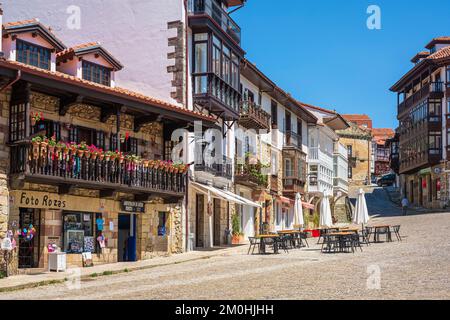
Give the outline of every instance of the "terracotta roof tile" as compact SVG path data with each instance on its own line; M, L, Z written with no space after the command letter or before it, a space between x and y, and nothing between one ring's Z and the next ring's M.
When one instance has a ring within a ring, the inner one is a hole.
M39 20L35 18L34 19L24 20L12 22L8 22L3 24L3 27L7 28L12 27L27 25L32 24L38 24L39 22Z
M342 117L347 120L349 121L356 120L371 120L371 119L368 115L364 114L343 114Z
M203 114L197 111L189 110L184 108L146 95L120 87L110 87L82 79L57 71L56 72L38 68L15 61L0 59L0 66L3 65L10 66L16 69L33 72L45 76L49 76L55 79L63 79L74 84L82 85L109 93L137 99L141 102L153 104L158 106L164 109L171 110L186 114L194 115L205 120L211 121L215 121L214 117Z
M450 57L450 46L441 49L427 57L427 60L437 60Z
M434 38L425 46L427 49L431 49L436 43L450 43L450 36L439 36L441 37L436 37Z

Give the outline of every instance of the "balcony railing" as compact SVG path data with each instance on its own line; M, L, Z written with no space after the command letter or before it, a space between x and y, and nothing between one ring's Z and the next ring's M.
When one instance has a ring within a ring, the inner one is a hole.
M268 187L268 175L264 173L262 163L251 164L247 161L244 163L240 163L236 160L236 164L235 181L236 183L253 187L254 186L264 188L264 189Z
M153 193L171 196L183 196L185 192L186 172L181 172L177 169L167 168L145 161L129 160L124 157L112 158L104 155L98 156L79 151L53 149L44 144L23 143L11 147L11 173L25 176L29 181L47 183L59 185L76 185L82 187L103 190L109 189L119 191L148 194Z
M320 163L329 168L333 169L333 157L330 155L324 152L319 148L315 147L311 148L309 148L308 158L308 162L316 163Z
M292 131L286 131L285 135L285 139L284 148L296 148L301 150L302 148L302 140L301 136L296 133Z
M262 109L262 108L251 101L242 101L240 104L240 115L239 124L248 129L264 129L269 130L271 123L271 115Z
M232 179L233 171L233 164L231 158L225 157L224 155L222 162L223 163L216 163L213 161L209 162L209 161L202 160L201 163L195 164L195 171L210 173L212 175L218 177L222 177L227 179L230 180Z
M229 35L238 45L241 41L241 30L240 28L229 15L216 1L212 0L189 0L188 5L188 10L191 15L198 15L205 14L212 18L220 27L223 31Z
M444 92L444 82L433 82L427 85L426 85L398 105L398 114L400 114L412 107L419 102L428 97L432 92L433 97L439 98Z

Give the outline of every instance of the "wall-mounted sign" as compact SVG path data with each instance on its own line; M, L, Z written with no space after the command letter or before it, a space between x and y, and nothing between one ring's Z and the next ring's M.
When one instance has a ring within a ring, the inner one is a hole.
M145 211L145 204L144 202L130 201L122 201L121 206L122 211L132 213L144 213Z
M13 249L13 245L11 239L7 238L4 238L1 243L1 250L8 251L14 250Z
M40 194L24 192L21 192L20 198L17 203L19 206L32 207L38 207L52 209L62 209L66 208L66 201L60 199L58 195L50 194Z

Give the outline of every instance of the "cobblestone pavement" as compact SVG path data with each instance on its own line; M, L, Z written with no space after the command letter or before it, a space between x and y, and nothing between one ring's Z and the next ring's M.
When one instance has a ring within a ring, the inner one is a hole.
M402 233L405 237L403 242L373 244L354 254L321 254L317 245L310 240L311 249L292 250L287 254L262 256L246 254L247 246L239 247L224 254L208 259L103 277L81 282L81 288L74 289L62 284L10 292L0 294L0 299L86 299L90 300L103 299L450 299L450 213L440 213L400 217L380 217L373 219L372 224L385 223L402 225ZM378 270L380 282L377 287L377 274Z

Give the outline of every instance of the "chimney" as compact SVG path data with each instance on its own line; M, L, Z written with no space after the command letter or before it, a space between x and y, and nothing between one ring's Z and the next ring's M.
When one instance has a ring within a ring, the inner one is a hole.
M2 3L0 3L0 58L3 58L4 56L2 44L3 40L3 14Z

